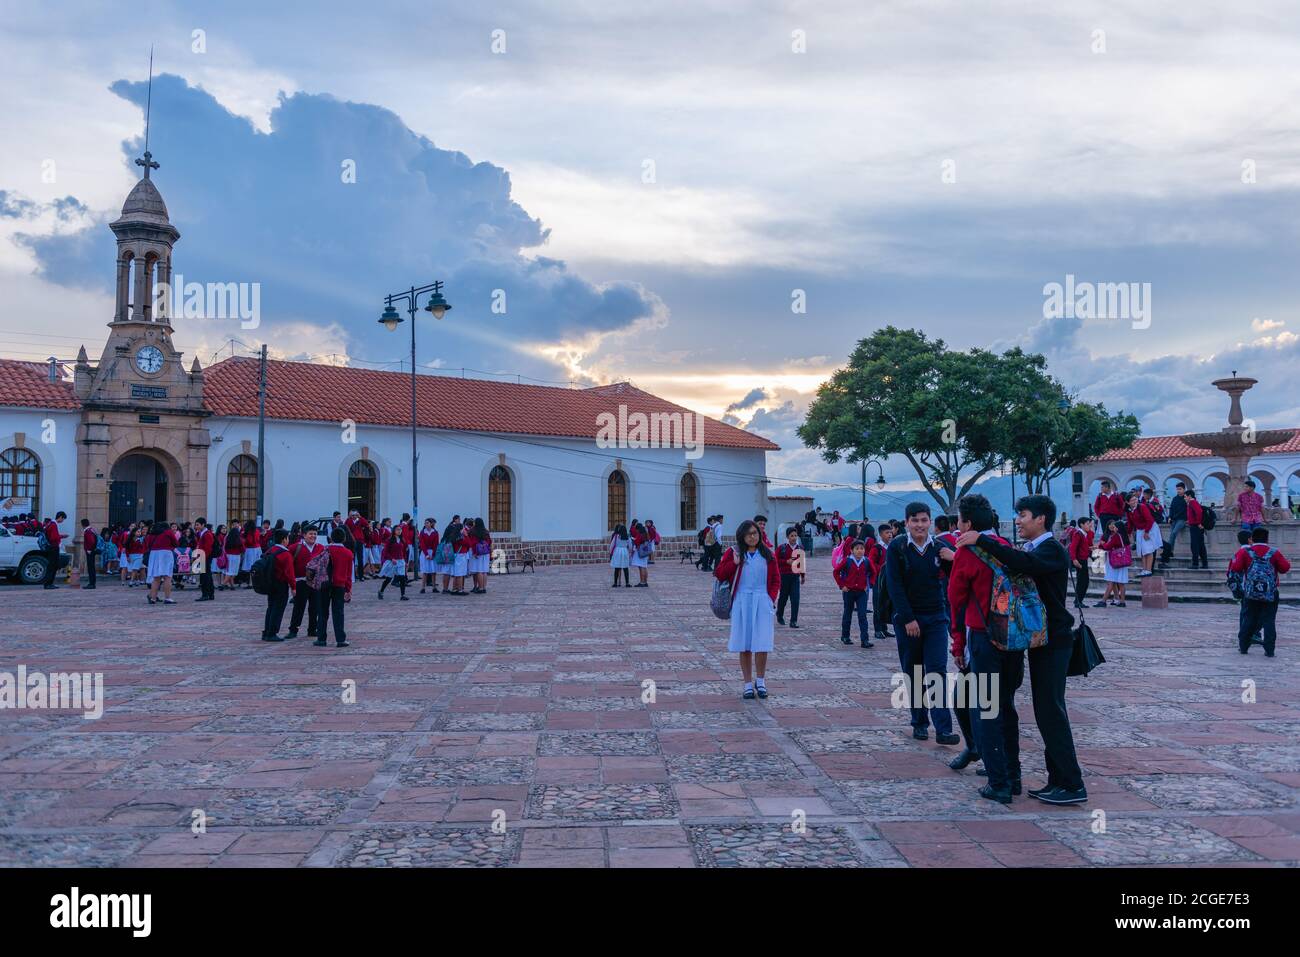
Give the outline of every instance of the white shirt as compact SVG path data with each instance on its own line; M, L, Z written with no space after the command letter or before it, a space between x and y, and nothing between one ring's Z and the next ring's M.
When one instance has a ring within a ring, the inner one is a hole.
M1053 537L1052 531L1044 531L1042 534L1030 542L1023 543L1021 547L1023 551L1031 551L1038 547L1043 542Z
M919 554L923 554L934 540L933 535L928 535L924 544L918 547L909 533L907 536L908 542L913 548L917 550Z

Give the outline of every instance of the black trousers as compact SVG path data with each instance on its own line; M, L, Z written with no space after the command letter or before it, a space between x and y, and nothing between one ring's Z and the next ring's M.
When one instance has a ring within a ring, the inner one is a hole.
M853 616L856 612L859 628L860 640L864 642L869 641L868 622L868 591L847 590L842 593L841 639L851 638Z
M1267 655L1275 653L1276 635L1276 617L1279 605L1278 601L1267 602L1247 599L1243 601L1241 620L1238 637L1239 649L1244 652L1249 650L1252 635L1262 630L1264 651Z
M972 714L978 715L978 710L973 708L963 697L954 703L953 709L963 738L965 748L978 754L980 750L979 744L975 737L972 725ZM968 669L959 669L959 673L964 677L972 672Z
M882 614L882 593L884 589L884 576L883 569L872 589L873 624L876 637L886 637L888 622Z
M1205 541L1205 533L1203 528L1193 526L1189 528L1190 536L1190 544L1193 567L1199 566L1208 568L1208 556Z
M979 700L970 715L977 727L978 746L991 787L1001 790L1022 779L1019 755L1019 719L1014 700L1017 691L1023 683L1025 651L1002 652L991 643L984 630L971 630L970 637L973 671L976 676L976 692L982 696L987 693L989 700Z
M1086 599L1090 583L1090 573L1088 565L1084 560L1075 571L1075 604L1081 606Z
M346 635L344 625L345 590L342 586L332 585L327 588L326 594L322 595L317 635L318 640L324 640L332 613L334 634L337 643L346 640Z
M87 574L89 582L88 587L96 587L96 582L98 554L93 552L86 555L86 563Z
M1045 761L1048 774L1047 787L1059 786L1071 790L1083 788L1082 773L1077 760L1065 699L1066 680L1073 642L1072 634L1050 636L1048 645L1027 652L1035 719L1044 743Z
M352 549L354 560L354 577L359 580L364 566L363 560L364 552L364 546L359 544L353 544Z
M289 599L289 586L283 582L274 582L267 596L267 609L265 615L263 637L278 635Z
M781 582L777 608L777 617L782 619L788 602L791 610L790 623L797 623L800 597L800 576L796 574L781 574Z
M211 560L209 559L204 561L204 570L198 577L202 597L210 598L214 598L214 583L213 574L211 570Z
M47 549L44 553L47 560L47 566L45 576L42 584L47 587L53 585L55 575L60 566L60 553L58 549Z
M290 632L296 633L299 629L306 611L308 625L307 634L314 637L317 633L317 626L319 614L317 590L307 584L305 580L297 580L293 601L293 607L290 625Z

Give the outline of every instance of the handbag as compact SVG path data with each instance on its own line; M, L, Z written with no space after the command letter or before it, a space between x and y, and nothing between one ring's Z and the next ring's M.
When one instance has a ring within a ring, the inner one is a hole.
M1117 569L1127 567L1132 564L1132 554L1131 547L1127 545L1123 545L1110 551L1110 563L1112 567Z
M731 581L724 581L714 578L710 604L711 610L716 617L723 620L729 620L734 597Z
M1086 676L1099 665L1106 662L1095 635L1081 612L1079 623L1073 631L1074 642L1066 676Z

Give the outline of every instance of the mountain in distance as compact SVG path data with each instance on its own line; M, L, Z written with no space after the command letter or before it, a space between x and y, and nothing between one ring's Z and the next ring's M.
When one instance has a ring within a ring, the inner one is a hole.
M937 504L925 489L893 490L888 484L883 491L877 490L874 484L867 484L867 512L869 520L877 522L883 519L903 519L905 506L912 501L922 501L937 511ZM781 488L774 487L769 490L771 496L811 496L817 508L830 512L837 509L847 520L860 519L862 514L862 496L860 490L841 488L837 489ZM991 476L977 483L971 490L987 497L1004 523L1012 517L1014 498L1025 494L1024 480L1018 476L1013 480L1011 476ZM1053 480L1052 485L1053 498L1060 512L1070 517L1073 501L1070 492L1070 478L1068 473Z

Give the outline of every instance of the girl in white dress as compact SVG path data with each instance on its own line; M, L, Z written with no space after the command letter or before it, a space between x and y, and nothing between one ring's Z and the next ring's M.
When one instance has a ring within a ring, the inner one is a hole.
M775 555L761 542L761 533L755 522L746 520L736 531L737 545L727 550L714 573L718 580L732 582L729 651L738 653L740 666L745 683L742 697L748 699L768 697L765 679L767 657L774 647L775 611L780 585L780 574Z
M1105 564L1104 579L1107 583L1104 594L1094 607L1105 607L1108 603L1117 607L1126 607L1125 593L1128 580L1129 567L1132 561L1132 553L1129 536L1124 524L1112 520L1107 523L1107 538L1099 546L1105 553ZM1112 564L1113 556L1125 548L1128 552L1128 563L1118 567Z
M630 531L631 546L630 555L630 566L638 569L639 581L635 587L648 587L648 568L653 549L652 543L644 526L637 522L632 527Z
M474 587L471 591L472 594L486 594L487 578L491 568L492 540L482 518L474 518L470 533L472 545L469 554L467 572L474 577Z
M610 557L610 565L614 570L614 578L612 587L619 587L619 577L621 572L626 586L631 587L628 569L630 565L631 543L626 526L620 523L615 529L610 541L609 549Z

